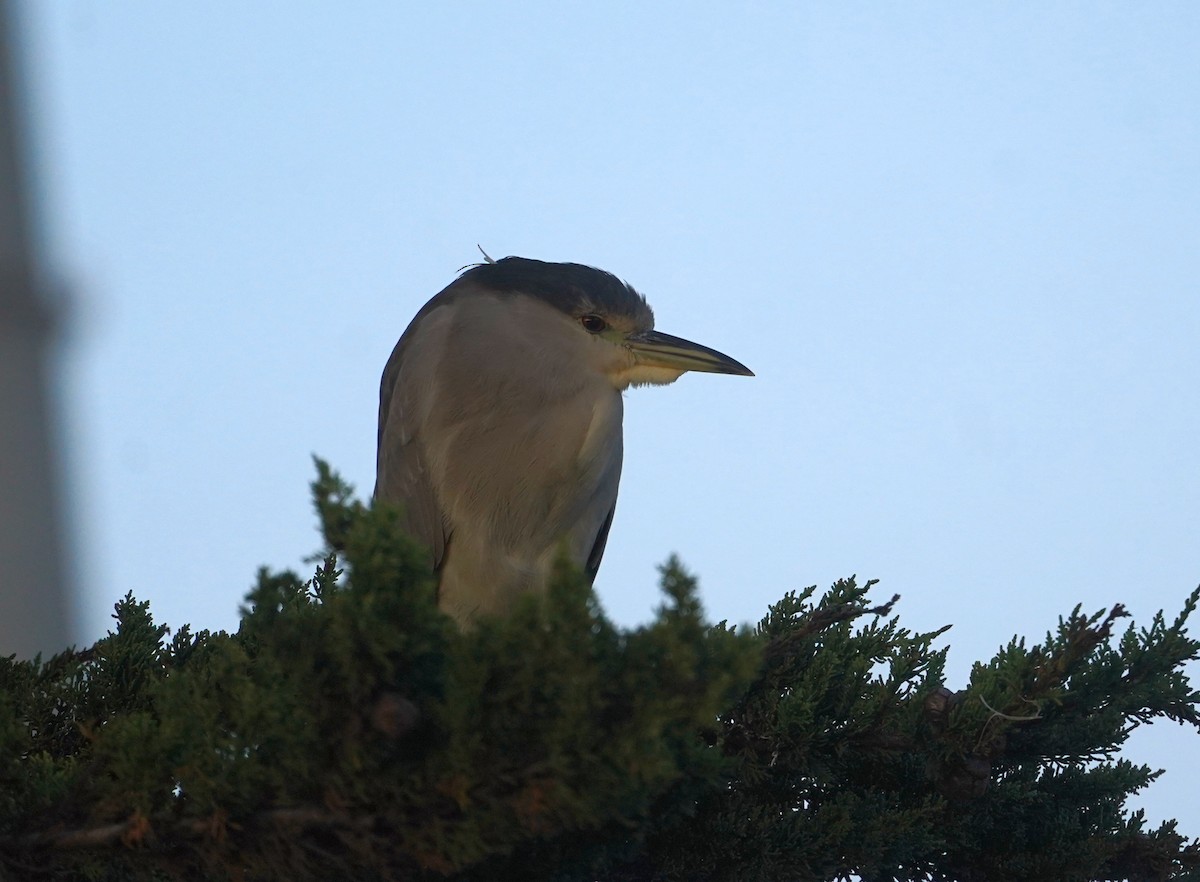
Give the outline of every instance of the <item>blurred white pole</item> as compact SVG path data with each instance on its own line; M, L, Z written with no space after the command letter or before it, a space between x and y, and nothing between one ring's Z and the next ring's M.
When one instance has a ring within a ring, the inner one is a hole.
M44 290L45 272L38 259L33 212L28 122L25 113L18 25L12 0L0 0L0 655L28 658L41 651L45 657L65 649L72 635L60 500L61 462L57 424L57 401L52 384L57 381L51 349L54 316Z

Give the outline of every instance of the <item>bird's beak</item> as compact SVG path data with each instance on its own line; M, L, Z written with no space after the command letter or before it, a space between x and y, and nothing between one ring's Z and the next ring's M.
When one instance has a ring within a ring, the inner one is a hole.
M653 330L633 334L626 338L626 345L633 351L639 364L651 367L658 367L681 371L694 371L754 376L752 371L739 362L720 352L691 341Z

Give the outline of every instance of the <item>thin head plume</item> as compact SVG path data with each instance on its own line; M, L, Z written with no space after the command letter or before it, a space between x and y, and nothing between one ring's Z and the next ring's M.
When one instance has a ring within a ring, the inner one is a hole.
M460 273L472 268L496 263L496 261L488 255L486 251L477 242L477 247L484 259L484 261L470 264L464 266L459 269Z

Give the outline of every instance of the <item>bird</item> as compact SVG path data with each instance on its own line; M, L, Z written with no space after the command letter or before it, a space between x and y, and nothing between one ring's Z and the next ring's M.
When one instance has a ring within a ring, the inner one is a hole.
M391 352L381 378L374 500L398 507L406 530L426 551L437 579L438 607L465 630L484 616L504 616L524 593L543 593L561 553L594 581L615 513L623 456L623 392L631 386L670 384L687 371L754 376L743 364L716 350L654 329L654 315L644 296L611 273L586 265L510 257L494 260L484 254L485 262L469 266L419 310Z

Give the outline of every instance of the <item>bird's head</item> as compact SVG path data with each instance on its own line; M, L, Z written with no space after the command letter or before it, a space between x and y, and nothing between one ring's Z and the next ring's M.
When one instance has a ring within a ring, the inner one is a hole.
M686 371L695 371L753 376L753 372L731 357L706 346L654 330L654 314L642 295L610 273L588 266L570 263L549 263L525 258L509 257L470 267L460 280L501 295L526 295L557 314L541 333L553 335L555 344L571 349L621 391L629 386L672 383Z

